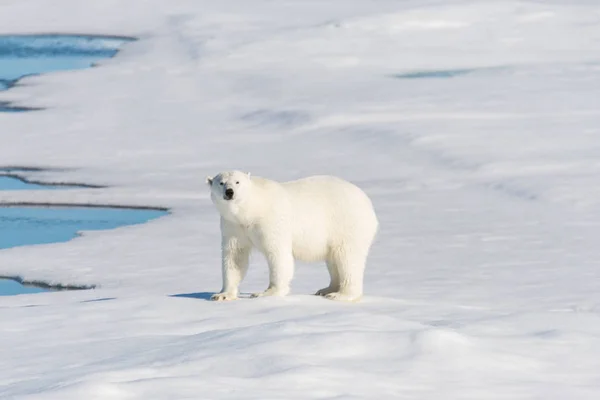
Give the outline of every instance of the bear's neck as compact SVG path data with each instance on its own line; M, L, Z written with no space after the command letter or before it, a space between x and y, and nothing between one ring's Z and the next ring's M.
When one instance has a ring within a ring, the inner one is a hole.
M238 225L246 227L252 226L256 223L263 212L262 208L266 205L258 203L261 199L260 194L257 198L255 191L259 188L253 188L252 192L242 201L236 202L232 204L229 204L221 210L221 215L227 220Z

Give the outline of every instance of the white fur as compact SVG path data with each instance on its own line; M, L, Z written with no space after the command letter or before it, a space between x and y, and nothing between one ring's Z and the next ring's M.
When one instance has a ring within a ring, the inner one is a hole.
M283 183L254 176L238 171L222 172L213 178L206 178L211 190L211 198L221 216L223 288L221 292L212 296L212 300L232 300L237 298L239 285L246 273L251 249L255 248L265 255L269 268L269 287L263 292L254 294L253 297L268 295L286 296L289 292L294 270L294 259L309 262L325 261L330 275L330 285L315 293L334 300L357 301L362 297L364 269L367 257L378 228L378 221L370 199L360 188L339 178L331 176L315 176ZM230 201L224 198L226 189L234 190L234 196Z

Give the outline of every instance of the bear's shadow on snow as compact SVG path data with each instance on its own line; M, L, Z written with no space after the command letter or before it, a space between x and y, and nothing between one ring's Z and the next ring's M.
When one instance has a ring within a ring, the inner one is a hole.
M179 297L196 299L203 300L210 300L211 296L216 293L214 292L198 292L194 293L186 293L170 295L169 297Z

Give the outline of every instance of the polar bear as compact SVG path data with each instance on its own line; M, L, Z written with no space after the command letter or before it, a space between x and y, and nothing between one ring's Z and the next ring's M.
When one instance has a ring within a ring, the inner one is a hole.
M264 292L252 294L252 297L267 296L286 296L290 291L290 284L293 276L295 260L310 262L325 261L330 277L329 285L315 293L329 299L344 301L357 301L362 298L364 269L368 254L377 232L379 223L371 201L361 189L349 182L333 176L314 176L282 183L237 171L227 171L205 179L210 188L212 202L220 213L220 225L222 240L222 291L211 296L212 301L235 300L238 296L238 288L247 271L251 251L254 247L265 256L269 266L269 286Z

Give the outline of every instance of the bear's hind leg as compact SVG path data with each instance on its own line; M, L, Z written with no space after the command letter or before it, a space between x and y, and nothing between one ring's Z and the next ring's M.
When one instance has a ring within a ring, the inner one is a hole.
M363 280L365 267L367 256L367 251L362 251L359 245L353 248L349 245L345 245L332 250L330 256L332 260L339 279L339 286L336 291L325 294L326 298L333 300L352 302L358 301L362 298L363 290Z
M329 256L326 262L330 277L330 282L329 286L321 289L316 292L315 295L324 296L333 292L339 291L339 276L336 263Z

